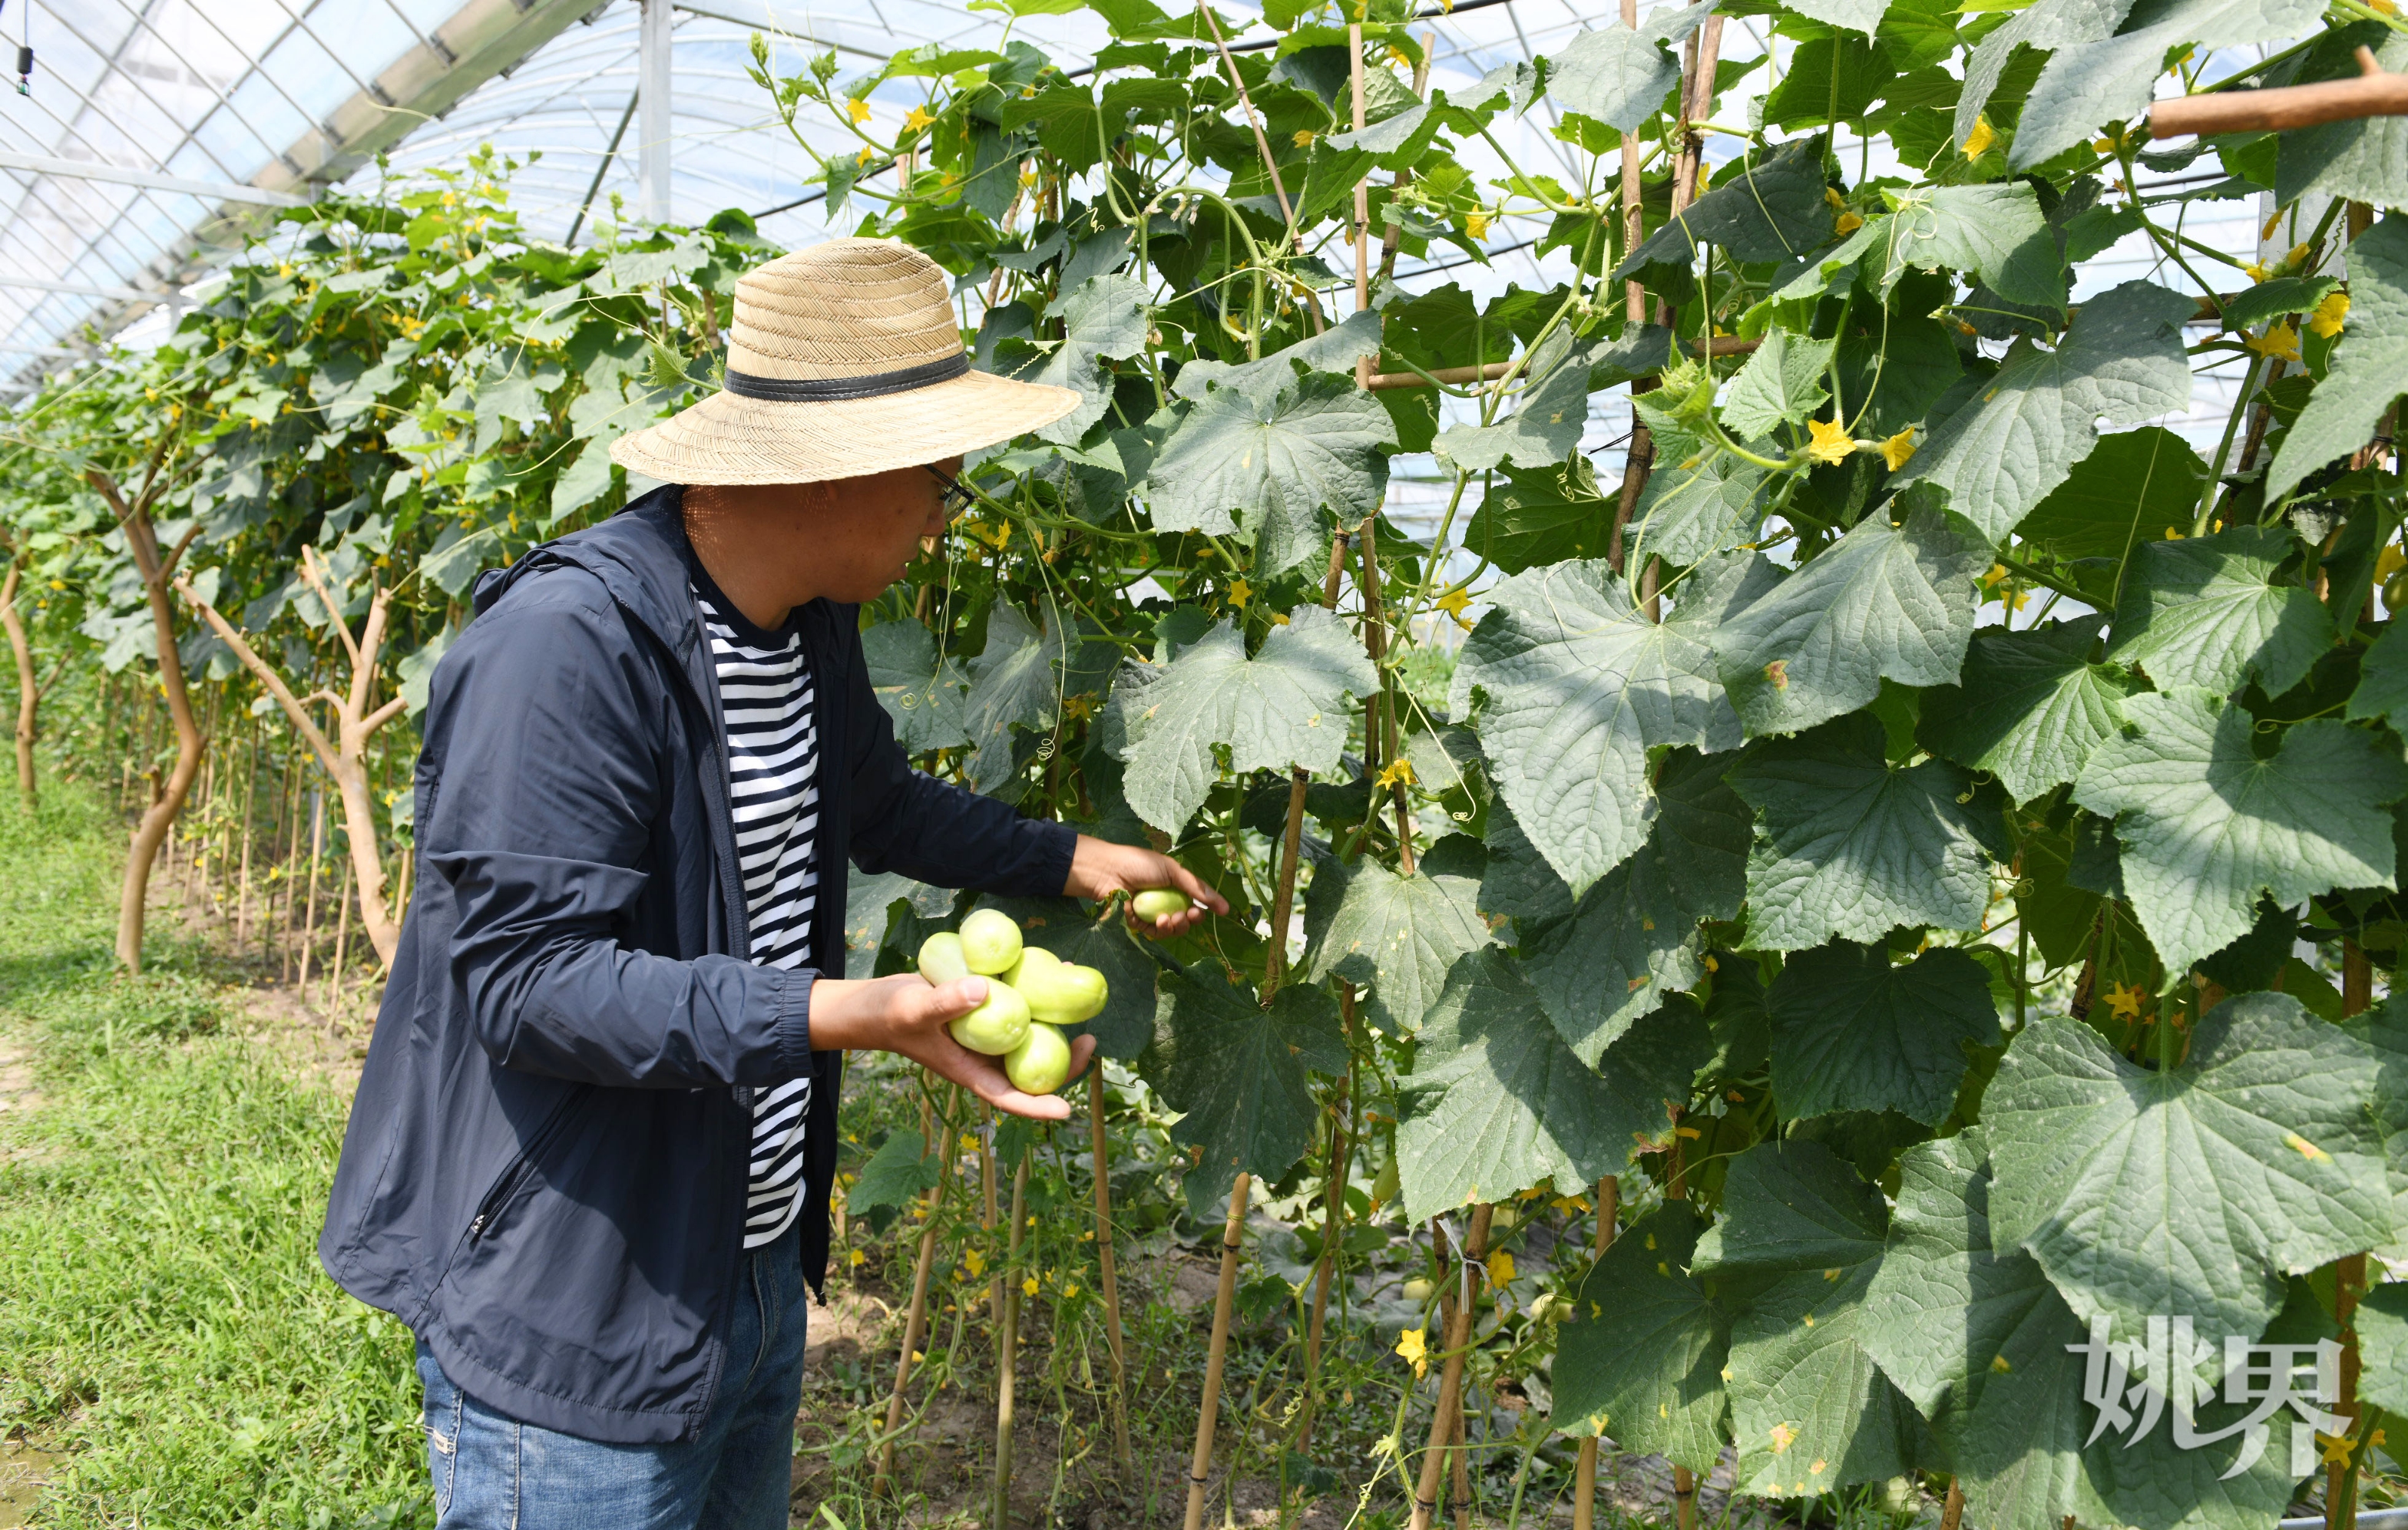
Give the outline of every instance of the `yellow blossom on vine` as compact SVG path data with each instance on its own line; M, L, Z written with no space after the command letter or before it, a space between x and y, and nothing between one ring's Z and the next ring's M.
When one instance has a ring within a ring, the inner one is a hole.
M858 1248L850 1251L848 1258L848 1263L851 1267L857 1268L863 1265L867 1261L866 1253Z
M858 151L856 158L857 164L864 165L869 164L876 156L876 150L871 148L866 147Z
M1468 214L1466 221L1466 232L1468 236L1475 240L1482 240L1486 237L1489 221L1488 216L1484 213Z
M1233 580L1226 597L1227 603L1231 608L1242 610L1252 597L1253 593L1249 582L1241 578Z
M2117 984L2111 984L2106 997L2111 1012L2115 1018L2127 1021L2140 1020L2145 992L2137 985Z
M1826 204L1835 208L1844 208L1847 204L1837 189L1826 186Z
M1413 1366L1416 1378L1426 1377L1428 1362L1426 1351L1426 1328L1404 1330L1400 1335L1394 1352Z
M2262 262L2252 262L2243 266L2244 274L2249 276L2253 283L2261 283L2271 277L2272 269Z
M1434 602L1436 608L1444 611L1452 617L1459 626L1469 629L1471 624L1463 614L1469 603L1469 594L1467 586L1458 585L1450 589Z
M1808 422L1812 442L1808 449L1809 455L1824 464L1836 464L1843 460L1855 450L1855 443L1845 425L1840 422L1815 420Z
M1515 1278L1515 1267L1512 1256L1509 1251L1500 1249L1490 1253L1486 1261L1486 1268L1489 1280L1492 1285L1500 1287L1511 1283Z
M1917 449L1914 427L1911 426L1883 440L1880 447L1880 453L1886 466L1893 471L1899 469L1912 458Z
M1399 784L1412 784L1417 780L1410 759L1399 757L1382 769L1374 782L1375 790L1383 791Z
M2163 539L2170 541L2186 539L2187 535L2175 526L2169 524L2164 530Z
M1308 148L1315 139L1317 136L1313 129L1298 129L1293 136L1294 146L1297 148Z
M1852 209L1842 211L1835 222L1835 232L1840 235L1847 235L1862 227L1865 220Z
M857 98L847 101L847 108L851 121L856 124L869 122L871 116L870 108L866 101Z
M1025 1295L1033 1298L1039 1294L1039 1282L1034 1276L1023 1280L1023 1289Z
M2277 322L2269 326L2262 335L2245 339L2246 349L2261 356L2294 362L2300 360L2298 333L2288 322Z
M985 1266L985 1261L982 1252L973 1249L965 1256L965 1265L970 1276L975 1277L982 1273Z
M2346 293L2336 291L2327 295L2309 317L2309 329L2318 336L2329 340L2342 332L2351 301Z
M1978 117L1974 128L1962 144L1962 154L1968 159L1977 159L1991 149L1997 141L1996 132L1985 115Z
M936 119L923 107L915 106L907 115L904 123L905 132L916 132L930 126Z

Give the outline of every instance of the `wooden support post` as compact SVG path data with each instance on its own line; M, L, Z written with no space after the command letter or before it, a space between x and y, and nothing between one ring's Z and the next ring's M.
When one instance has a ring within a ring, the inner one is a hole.
M1412 1530L1428 1530L1435 1515L1441 1475L1447 1465L1446 1438L1459 1424L1463 1379L1476 1304L1476 1296L1494 1207L1484 1202L1475 1208L1460 1261L1462 1298L1444 1335L1444 1361L1429 1443L1422 1460L1412 1518Z
M1099 1288L1104 1304L1106 1333L1112 1375L1111 1416L1114 1429L1116 1460L1125 1474L1136 1468L1128 1430L1126 1363L1117 1281L1113 1223L1108 1166L1104 1085L1100 1057L1090 1063L1088 1088L1094 1181L1095 1230L1099 1264Z
M993 1490L992 1523L999 1530L1008 1530L1010 1523L1010 1493L1011 1481L1018 1328L1023 1292L1016 1271L1025 1220L1025 1194L1029 1173L1029 1152L1024 1150L1014 1173L1006 1255L1001 1280L1003 1308L998 1339L998 1394L996 1423L996 1449Z
M1235 1292L1251 1188L1250 1176L1242 1171L1236 1178L1227 1213L1206 1374L1193 1453L1183 1523L1184 1530L1201 1530Z
M1592 1435L1581 1440L1575 1475L1573 1521L1574 1530L1593 1530L1595 1514L1596 1477L1599 1447L1598 1437ZM1597 1223L1594 1240L1594 1257L1601 1258L1613 1243L1618 1217L1618 1177L1606 1176L1599 1179L1597 1188Z

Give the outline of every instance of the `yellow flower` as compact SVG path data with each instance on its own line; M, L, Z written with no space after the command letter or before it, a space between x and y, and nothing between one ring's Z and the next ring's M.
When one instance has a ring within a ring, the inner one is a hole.
M2104 136L2093 141L2091 146L2095 151L2102 155L2112 155L2115 153L2117 146L2115 138Z
M1487 215L1481 213L1468 214L1466 221L1466 231L1468 236L1474 240L1482 240L1485 238L1489 222Z
M2175 526L2170 524L2164 528L2164 535L2163 539L2170 541L2186 539L2186 535Z
M857 98L847 101L847 109L852 122L855 123L866 123L870 121L871 111L866 101Z
M1886 466L1893 471L1902 467L1915 453L1914 428L1911 426L1881 442L1880 452Z
M1383 767L1375 779L1375 790L1383 791L1399 784L1412 784L1416 779L1411 761L1406 758L1398 758Z
M1846 206L1845 200L1835 188L1826 186L1826 200L1828 205L1835 208L1844 209Z
M1307 148L1314 141L1317 136L1312 129L1299 129L1293 136L1294 146L1297 148Z
M848 1258L848 1263L851 1267L857 1268L866 1264L866 1253L862 1251L857 1249L850 1251Z
M2137 985L2128 986L2119 983L2111 985L2106 997L2112 1014L2116 1018L2128 1021L2137 1021L2140 1017L2145 992Z
M1835 232L1840 235L1847 235L1862 227L1865 220L1853 210L1843 210L1835 222Z
M964 1265L973 1278L982 1273L985 1266L985 1263L982 1253L976 1250L972 1250L966 1256Z
M873 148L865 147L857 152L856 160L858 164L867 165L871 163L876 156L876 151Z
M2309 326L2313 333L2322 338L2331 339L2342 331L2351 302L2345 293L2335 291L2325 297L2310 316Z
M1250 600L1253 593L1247 580L1241 578L1232 581L1230 588L1226 598L1228 605L1234 608L1242 609Z
M1428 1367L1426 1350L1426 1328L1418 1328L1401 1332L1394 1352L1412 1365L1417 1378L1426 1377Z
M1030 1277L1024 1280L1022 1284L1024 1293L1028 1297L1035 1297L1038 1294L1039 1287L1039 1281L1034 1277Z
M1486 1261L1486 1270L1492 1285L1500 1287L1511 1283L1515 1278L1514 1261L1510 1251L1501 1249L1491 1252Z
M932 124L935 119L924 107L914 107L907 115L903 127L907 133L916 132L925 128Z
M1840 422L1816 420L1808 422L1812 441L1807 453L1817 461L1827 464L1836 464L1845 459L1855 449L1854 441L1845 426Z
M1469 602L1468 587L1459 585L1450 589L1434 602L1436 608L1446 612L1461 626L1468 629L1472 625L1463 615Z
M2245 348L2261 356L2294 362L2300 360L2298 334L2288 322L2277 322L2269 326L2262 335L2244 340Z
M1977 159L1991 149L1997 141L1997 135L1985 115L1977 118L1976 124L1962 145L1962 154L1969 159Z

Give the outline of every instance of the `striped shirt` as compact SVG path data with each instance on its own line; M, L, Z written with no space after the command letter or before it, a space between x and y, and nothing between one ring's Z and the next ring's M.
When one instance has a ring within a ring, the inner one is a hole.
M751 958L760 965L791 969L808 961L817 885L815 857L819 807L812 679L795 626L771 634L752 625L718 591L694 590L713 655L726 738L736 843L746 900ZM746 1250L766 1246L786 1231L800 1212L804 1194L805 1126L812 1097L809 1076L756 1090L744 1238Z

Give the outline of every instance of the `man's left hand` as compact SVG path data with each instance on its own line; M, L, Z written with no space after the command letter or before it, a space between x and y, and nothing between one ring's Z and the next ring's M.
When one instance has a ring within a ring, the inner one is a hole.
M1151 922L1131 917L1130 924L1159 939L1184 933L1200 923L1209 913L1227 914L1227 901L1178 862L1152 850L1127 846L1080 835L1064 894L1096 901L1154 889L1173 889L1187 895L1192 906L1183 912Z

